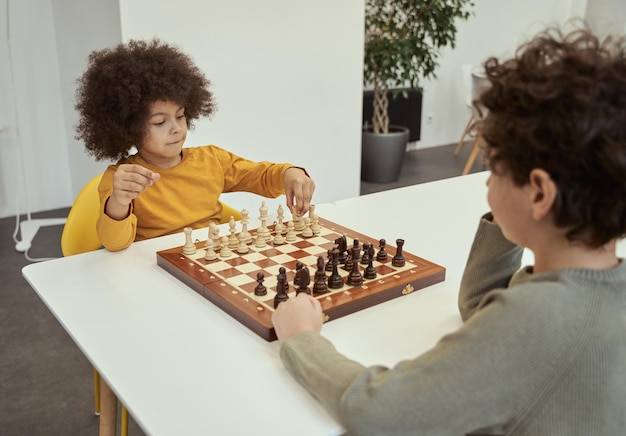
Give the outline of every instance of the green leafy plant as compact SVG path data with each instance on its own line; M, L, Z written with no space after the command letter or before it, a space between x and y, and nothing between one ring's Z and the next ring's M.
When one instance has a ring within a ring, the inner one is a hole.
M374 133L389 133L388 90L401 87L420 90L420 80L436 77L435 70L438 65L440 49L447 46L454 47L457 31L455 22L459 19L468 19L472 14L471 9L475 4L470 0L366 0L365 15L364 81L366 85L373 84L374 89L372 125Z

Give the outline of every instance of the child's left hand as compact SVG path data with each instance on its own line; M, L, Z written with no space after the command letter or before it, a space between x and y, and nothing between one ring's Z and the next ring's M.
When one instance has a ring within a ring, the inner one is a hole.
M293 167L286 170L284 177L285 194L287 201L287 206L289 210L293 210L295 207L295 212L302 217L309 209L315 186L314 181L307 175L303 169L295 167Z
M306 293L300 293L299 295L279 304L272 316L272 320L278 339L282 341L305 331L313 331L320 332L323 324L323 315L321 305L319 301Z

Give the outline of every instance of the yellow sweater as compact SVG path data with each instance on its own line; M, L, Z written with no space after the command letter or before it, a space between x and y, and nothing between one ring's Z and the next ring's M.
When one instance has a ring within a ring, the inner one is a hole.
M167 169L159 168L149 164L137 155L133 155L107 168L99 185L100 205L100 215L97 225L98 237L105 248L112 251L121 250L128 247L132 242L180 232L186 227L199 228L207 227L211 221L218 222L221 216L221 205L218 199L223 192L250 192L270 198L275 198L284 193L284 173L292 164L275 164L268 162L255 162L244 159L214 145L182 149L182 161L174 167ZM104 212L105 205L112 192L112 176L119 165L127 163L138 164L160 174L161 178L131 203L131 212L128 218L118 221L110 218Z

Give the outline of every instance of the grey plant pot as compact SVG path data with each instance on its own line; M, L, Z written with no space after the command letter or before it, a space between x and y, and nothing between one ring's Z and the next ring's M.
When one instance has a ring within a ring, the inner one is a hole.
M361 180L363 181L377 183L390 183L398 180L404 159L409 136L409 129L401 126L390 126L388 134L374 134L371 129L363 130L362 137Z

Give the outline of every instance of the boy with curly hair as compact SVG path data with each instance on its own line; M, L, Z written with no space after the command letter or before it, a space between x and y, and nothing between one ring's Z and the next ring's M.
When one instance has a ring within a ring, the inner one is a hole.
M188 56L172 45L154 39L150 41L134 41L90 53L87 69L78 82L76 109L80 114L76 139L84 141L87 151L98 160L105 159L117 160L116 164L108 167L104 173L99 188L101 202L100 217L97 224L98 237L105 248L114 251L126 248L134 241L180 232L186 227L201 228L220 220L221 214L220 195L225 192L245 191L274 198L285 193L288 209L303 215L309 208L315 185L304 169L286 163L252 162L213 145L183 148L188 129L193 128L193 122L202 116L210 116L216 111L213 96L209 89L210 82ZM134 146L137 154L128 155Z
M353 435L431 434L622 435L626 426L626 262L617 256L616 244L626 233L626 45L624 39L600 41L584 27L565 35L557 29L549 29L518 49L514 58L501 62L492 57L484 65L491 87L480 96L480 103L489 110L482 128L491 174L487 182L490 213L481 218L462 279L458 303L464 325L425 354L391 368L377 366L368 368L341 355L320 333L322 322L319 301L304 294L280 304L272 319L281 343L280 355L287 369ZM534 252L534 265L520 269L524 246Z

